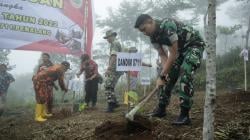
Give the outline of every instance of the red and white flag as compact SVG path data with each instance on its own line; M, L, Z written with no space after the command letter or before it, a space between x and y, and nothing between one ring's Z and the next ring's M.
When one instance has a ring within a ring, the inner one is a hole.
M39 0L35 1L27 0L23 1L17 0L0 0L0 41L1 43L0 48L3 49L29 50L33 51L52 52L57 53L79 55L83 53L87 53L91 55L92 42L93 36L93 21L92 0Z

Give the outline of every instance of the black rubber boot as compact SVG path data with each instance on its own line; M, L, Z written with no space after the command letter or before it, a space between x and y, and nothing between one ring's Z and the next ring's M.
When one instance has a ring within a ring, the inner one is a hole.
M118 102L115 102L114 104L114 108L116 108L120 107L120 106Z
M110 113L114 112L115 104L113 102L109 102L107 108L106 112L109 113Z
M114 108L116 108L120 107L119 102L117 100L115 96L114 97Z
M94 102L92 102L92 108L96 107L96 103Z
M179 116L176 121L171 124L174 125L187 125L191 124L191 121L189 117L189 111L190 109L183 107L181 107L181 111Z
M89 108L89 102L86 102L86 107Z
M166 105L158 105L158 107L152 112L150 116L155 117L161 118L166 116Z
M105 93L107 97L107 102L108 102L106 111L104 112L111 113L112 113L114 109L114 95L113 97L111 89L107 88L105 92Z
M3 109L0 109L0 116L2 116L4 111Z

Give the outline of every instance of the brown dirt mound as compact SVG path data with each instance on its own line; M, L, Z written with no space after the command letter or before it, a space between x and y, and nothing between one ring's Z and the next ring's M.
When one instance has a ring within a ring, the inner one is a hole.
M73 113L70 109L66 108L62 108L62 109L54 111L54 113L53 118L57 119L61 119L69 117L73 115L72 113Z
M95 132L94 133L96 137L96 139L103 140L108 140L112 139L119 140L152 140L153 138L152 132L153 128L153 125L151 121L144 117L137 115L134 121L123 120L119 121L106 121L100 125L95 128Z
M43 139L52 140L77 140L84 139L93 140L97 139L102 140L108 139L109 140L155 140L153 139L162 140L202 140L203 117L204 97L204 92L195 94L194 99L194 104L190 114L192 122L192 125L188 126L172 126L171 123L179 116L179 106L178 102L179 100L178 96L173 96L170 104L167 110L167 116L160 119L154 118L150 119L139 116L135 116L135 121L131 122L127 121L124 116L124 112L126 112L127 108L126 106L121 106L116 109L114 113L104 113L105 108L105 104L99 104L97 109L93 110L92 109L77 113L71 112L67 109L63 111L61 106L54 108L54 117L50 118L44 123L38 123L34 121L34 109L19 108L7 110L0 119L0 139L28 139L45 140ZM218 92L216 100L215 119L214 125L215 127L215 140L250 140L250 93L248 92L226 93ZM156 105L156 100L152 99L146 104L141 113L142 114L152 111L152 108Z

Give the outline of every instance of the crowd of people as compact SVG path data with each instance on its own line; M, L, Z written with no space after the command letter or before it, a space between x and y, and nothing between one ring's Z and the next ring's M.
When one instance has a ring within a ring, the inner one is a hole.
M137 19L134 27L150 38L153 48L158 52L160 59L157 63L158 78L156 82L156 86L159 90L158 97L158 103L155 110L149 115L161 118L166 116L166 107L170 104L171 92L179 77L180 77L179 97L180 109L179 117L172 123L175 125L187 125L191 123L189 115L193 102L192 98L194 94L193 81L193 76L195 71L200 65L201 59L205 44L198 31L174 19L168 18L161 20L157 20L146 14L142 14ZM58 81L60 88L65 92L69 91L64 82L64 75L66 71L70 69L70 63L66 61L61 62L61 64L53 64L50 60L50 55L47 53L43 53L42 58L43 62L39 66L37 73L32 77L36 96L35 119L36 121L41 122L52 116L53 92L53 88L58 89L58 88L54 82ZM106 112L111 113L119 106L116 96L116 85L119 79L124 72L116 71L116 58L118 53L123 51L121 44L117 38L117 33L111 30L108 30L103 38L106 39L110 46L108 65L105 72L104 91L107 98L107 107ZM85 76L85 102L88 107L95 107L97 102L98 81L100 81L101 77L98 71L98 64L87 54L83 54L80 58L80 62L81 66L76 74L78 78L83 72ZM0 67L0 88L1 102L5 102L6 95L9 84L15 80L12 75L6 72L6 65L2 64ZM129 84L132 90L135 90L138 72L132 71L127 72L127 73L131 79ZM131 47L128 53L136 53L137 51L136 47ZM151 64L142 63L143 66L152 67Z

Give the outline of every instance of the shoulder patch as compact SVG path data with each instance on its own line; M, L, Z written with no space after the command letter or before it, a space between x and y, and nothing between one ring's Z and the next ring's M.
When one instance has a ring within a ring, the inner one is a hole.
M170 19L167 19L163 20L160 26L160 28L164 30L168 30L174 32L178 31L177 30L177 27L174 21Z

